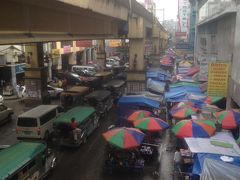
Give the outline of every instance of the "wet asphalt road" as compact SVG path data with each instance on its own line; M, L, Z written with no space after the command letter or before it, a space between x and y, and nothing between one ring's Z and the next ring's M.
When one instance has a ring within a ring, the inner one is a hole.
M56 168L53 172L47 179L50 180L124 180L152 180L157 179L166 180L171 179L173 152L165 150L170 146L174 146L170 142L170 138L169 133L165 133L160 147L159 148L159 152L160 156L153 162L146 164L144 170L143 174L141 176L134 174L127 173L129 174L120 173L111 175L103 173L103 167L105 152L105 146L106 144L101 135L102 133L106 131L109 126L113 124L117 117L116 109L112 107L112 110L108 113L106 117L101 119L100 123L100 127L98 127L88 139L86 144L82 144L79 148L75 149L63 148L64 147L52 146L57 155L58 159L58 163ZM4 125L0 126L0 145L5 144L14 144L17 142L15 132L16 117L20 114L25 111L24 105L18 100L9 100L4 103L9 107L13 107L15 113L12 120ZM54 104L58 104L57 99L51 103Z

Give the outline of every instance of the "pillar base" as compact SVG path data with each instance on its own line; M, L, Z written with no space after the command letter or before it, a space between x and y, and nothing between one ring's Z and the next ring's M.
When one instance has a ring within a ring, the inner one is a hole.
M34 106L41 104L48 104L50 103L50 99L47 90L47 67L43 67L39 68L25 68L25 80L26 92L27 96L24 101L27 107Z

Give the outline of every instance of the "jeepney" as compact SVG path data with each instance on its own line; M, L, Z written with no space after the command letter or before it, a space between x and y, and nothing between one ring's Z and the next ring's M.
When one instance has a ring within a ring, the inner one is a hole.
M11 146L10 146L0 151L0 179L3 180L3 179L10 180L33 179L44 179L55 166L56 164L56 157L55 155L44 143L40 142L31 142L23 141Z
M111 109L113 105L113 98L110 91L104 90L97 90L85 96L85 103L90 106L93 106L96 110L98 114L103 116L103 115Z
M78 106L71 109L64 113L54 120L53 124L54 128L54 136L53 141L59 145L61 146L76 147L80 146L81 144L86 142L87 138L99 125L99 117L96 112L96 110L92 107L82 106ZM77 124L77 128L81 131L77 134L77 139L78 140L74 139L74 131L73 131L70 126L72 117L73 118L74 118Z
M90 88L89 87L81 86L73 86L73 87L61 93L60 100L61 100L61 104L64 108L65 109L69 109L74 106L83 104L83 97L90 92Z
M112 80L108 82L103 85L104 89L111 91L114 98L114 99L118 99L119 98L124 94L125 88L125 81L121 80L113 79L115 80Z

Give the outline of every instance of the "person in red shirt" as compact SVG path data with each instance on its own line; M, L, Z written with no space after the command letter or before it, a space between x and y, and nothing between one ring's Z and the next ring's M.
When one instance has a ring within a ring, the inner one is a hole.
M72 117L70 126L72 130L75 130L77 128L77 124L74 117L73 119Z
M81 131L81 129L79 129L75 120L75 118L73 118L72 117L70 126L73 133L74 143L77 143L79 135L80 135Z

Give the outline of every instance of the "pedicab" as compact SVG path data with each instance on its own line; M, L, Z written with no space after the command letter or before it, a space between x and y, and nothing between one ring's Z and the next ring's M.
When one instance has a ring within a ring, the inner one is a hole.
M61 146L74 147L79 147L82 143L86 143L87 138L99 125L99 117L96 112L96 110L92 107L82 106L78 106L69 110L61 115L55 119L53 123L54 131L54 138L53 138L55 142L56 143ZM71 127L71 119L74 118L77 124L77 127L74 131Z
M140 130L133 128L129 128L124 127L120 128L115 128L108 131L103 134L104 139L107 141L106 152L106 157L104 165L104 172L112 174L114 172L118 172L135 173L139 174L143 173L144 167L144 160L141 156L138 150L138 148L142 142L144 138L144 132L143 134Z
M61 103L61 104L66 110L77 105L79 105L83 104L83 97L90 92L90 88L89 87L81 86L73 86L73 87L61 93L60 97Z
M165 121L164 121L158 118L150 117L146 117L144 118L138 119L133 122L134 127L139 129L143 131L146 135L142 144L141 145L139 150L142 156L144 157L145 161L149 161L149 162L155 159L158 155L158 151L160 144L161 137L162 131L170 127L169 126Z
M117 80L115 79L113 80L112 80L108 82L105 84L103 84L103 88L108 90L111 91L114 98L114 99L118 99L119 98L123 95L125 87L125 81L121 80Z
M104 90L97 90L89 94L84 97L85 104L86 104L95 108L97 112L100 116L103 115L104 115L112 108L113 104L113 98L110 91Z

